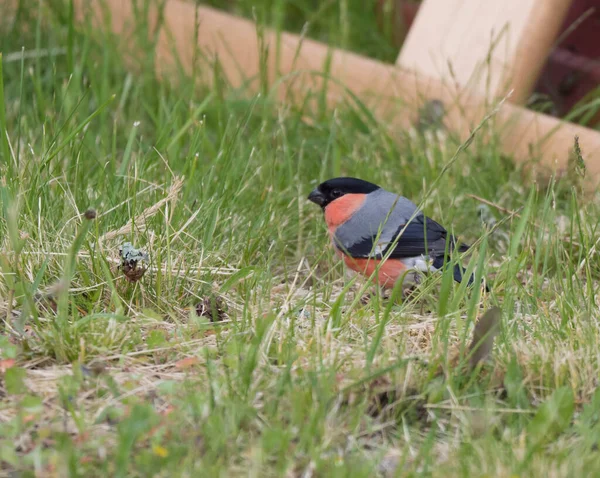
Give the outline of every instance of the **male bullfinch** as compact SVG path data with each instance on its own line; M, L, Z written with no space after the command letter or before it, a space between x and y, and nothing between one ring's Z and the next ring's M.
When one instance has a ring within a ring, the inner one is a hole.
M406 198L387 191L376 185L363 180L347 177L340 177L323 182L309 194L308 199L322 207L332 241L338 254L349 268L367 276L371 276L383 259L388 257L378 270L377 276L378 284L389 289L401 278L405 283L416 280L416 274L408 274L408 272L439 270L444 266L444 256L457 247L460 252L466 251L469 247L459 243L439 224L423 215L416 205ZM459 264L454 266L453 276L458 283L463 280L463 269ZM472 275L468 280L469 285L473 280Z

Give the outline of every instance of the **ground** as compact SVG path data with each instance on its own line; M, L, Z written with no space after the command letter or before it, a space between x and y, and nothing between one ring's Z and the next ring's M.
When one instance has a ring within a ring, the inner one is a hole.
M598 196L581 192L586 151L566 177L538 181L479 136L465 149L444 131L393 131L369 117L357 103L342 104L335 110L282 107L265 97L230 90L220 82L211 88L174 71L172 82L160 82L154 75L151 51L132 62L112 38L90 28L74 27L68 4L21 1L18 14L0 17L2 61L0 99L1 160L0 263L0 474L14 476L592 476L598 474L600 340L598 291L600 282ZM450 272L427 277L408 298L382 296L367 280L347 274L330 247L321 211L305 198L319 181L341 175L361 177L411 198L473 248L461 261L490 285L490 293L453 283ZM300 2L258 1L227 4L235 12L256 16L272 25L299 30L306 21L311 36L390 60L393 49L361 2ZM501 309L501 330L486 361L472 370L465 363L474 323L493 305ZM493 117L482 129L494 133Z

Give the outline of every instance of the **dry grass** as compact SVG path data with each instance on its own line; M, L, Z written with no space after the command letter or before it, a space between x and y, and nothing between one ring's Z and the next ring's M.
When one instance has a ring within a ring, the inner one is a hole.
M581 198L576 176L544 185L532 183L490 144L481 143L477 135L467 149L445 132L393 132L371 120L359 106L342 106L338 111L280 110L262 97L247 98L217 82L212 91L181 76L176 87L156 82L153 65L143 58L135 75L124 69L117 46L94 30L75 31L64 9L24 4L18 19L0 18L3 55L1 108L6 112L7 144L0 144L2 180L0 187L0 374L0 475L49 476L424 476L585 476L600 468L597 458L600 356L598 243L600 239L598 198ZM425 211L475 247L463 263L490 283L489 295L454 284L447 273L425 278L409 299L383 297L368 281L345 272L329 245L321 214L304 199L317 181L337 175L364 177L422 203ZM467 352L476 320L494 305L501 308L502 330L488 359L471 371ZM146 274L133 283L120 270L119 247L126 241L149 254ZM336 32L343 20L325 7L315 32ZM287 11L284 3L256 1L260 14ZM345 22L370 21L351 1ZM98 213L93 221L82 214L92 207ZM206 310L217 299L222 313Z

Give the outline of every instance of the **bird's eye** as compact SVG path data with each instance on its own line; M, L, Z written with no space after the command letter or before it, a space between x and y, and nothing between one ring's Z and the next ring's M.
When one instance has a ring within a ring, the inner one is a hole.
M341 190L337 189L333 189L331 192L331 196L334 198L338 198L342 196L343 194L343 192Z

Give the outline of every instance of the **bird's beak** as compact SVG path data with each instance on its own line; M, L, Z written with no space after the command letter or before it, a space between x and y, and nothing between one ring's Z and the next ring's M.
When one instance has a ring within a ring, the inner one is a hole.
M320 206L322 206L323 205L325 201L325 197L322 193L318 188L316 188L309 194L308 199L309 200L314 203Z

